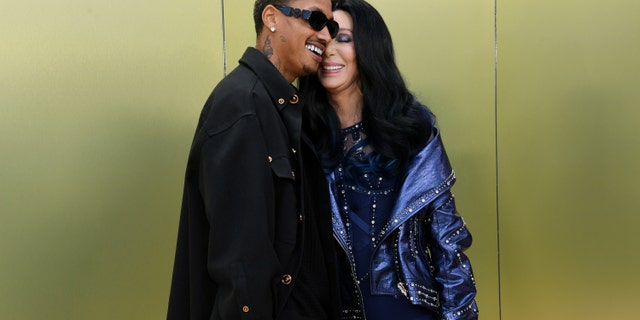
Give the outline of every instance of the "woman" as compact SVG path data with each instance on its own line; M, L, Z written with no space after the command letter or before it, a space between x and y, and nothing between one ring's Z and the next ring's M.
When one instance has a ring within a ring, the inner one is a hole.
M304 127L315 146L322 162L330 188L334 234L339 248L339 269L341 280L342 319L477 319L475 282L468 259L462 252L471 245L471 236L456 209L451 190L455 177L447 158L433 115L409 92L395 63L391 37L383 19L376 10L363 0L349 0L338 3L333 16L340 26L339 34L328 45L323 55L323 61L317 76L302 78L300 85L309 102L305 110Z

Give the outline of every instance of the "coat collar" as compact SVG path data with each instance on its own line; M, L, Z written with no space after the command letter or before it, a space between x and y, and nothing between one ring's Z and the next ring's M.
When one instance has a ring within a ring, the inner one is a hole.
M287 81L268 58L255 48L248 47L239 62L251 70L260 80L275 105L280 113L288 132L290 142L294 150L299 149L301 132L302 106L300 95L295 87Z
M272 63L260 51L252 47L248 47L239 61L240 64L245 66L252 70L260 79L274 103L280 111L289 105L296 105L300 103L300 98L297 89L287 81Z

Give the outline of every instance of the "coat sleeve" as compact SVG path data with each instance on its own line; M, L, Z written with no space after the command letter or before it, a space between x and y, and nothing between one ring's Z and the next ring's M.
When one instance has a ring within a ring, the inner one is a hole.
M460 319L469 320L478 319L478 309L475 301L476 291L475 281L469 259L463 252L470 247L472 240L471 235L463 219L456 210L454 198L450 190L441 194L434 202L434 212L428 220L431 233L430 247L436 280L440 285L442 289L440 293L441 297L440 316L446 320Z
M274 219L276 186L281 189L286 182L278 183L269 165L267 150L258 119L252 113L240 117L227 128L215 131L201 132L203 140L190 161L191 169L197 181L189 192L185 186L185 198L183 204L169 310L169 319L273 319L276 302L274 287L281 280L282 267L274 248L275 226Z

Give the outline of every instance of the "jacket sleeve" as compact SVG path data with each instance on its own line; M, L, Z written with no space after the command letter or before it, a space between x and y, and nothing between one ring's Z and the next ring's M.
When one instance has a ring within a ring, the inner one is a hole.
M450 190L441 194L434 202L434 211L427 221L431 232L430 247L436 281L441 285L441 299L440 314L443 319L448 320L459 319L470 320L478 318L478 309L475 301L476 291L475 281L469 259L463 252L470 247L472 240L471 234L467 228L463 219L456 210L454 198Z

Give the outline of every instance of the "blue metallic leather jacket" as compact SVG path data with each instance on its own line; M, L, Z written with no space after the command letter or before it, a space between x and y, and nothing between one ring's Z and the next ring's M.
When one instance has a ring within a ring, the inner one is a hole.
M434 138L411 160L388 224L385 225L384 232L385 236L374 251L369 272L371 289L372 294L403 296L412 304L420 305L437 312L441 319L478 319L478 309L475 301L476 291L475 281L469 260L463 252L471 245L472 239L463 219L456 210L454 199L451 189L455 181L455 174L450 164L437 129ZM358 292L353 300L342 300L342 319L366 319L355 272L352 268L354 258L347 249L346 228L337 206L335 177L331 174L327 176L330 187L334 236L342 250L339 250L340 267L351 271L351 275L343 272L341 280L342 292Z

